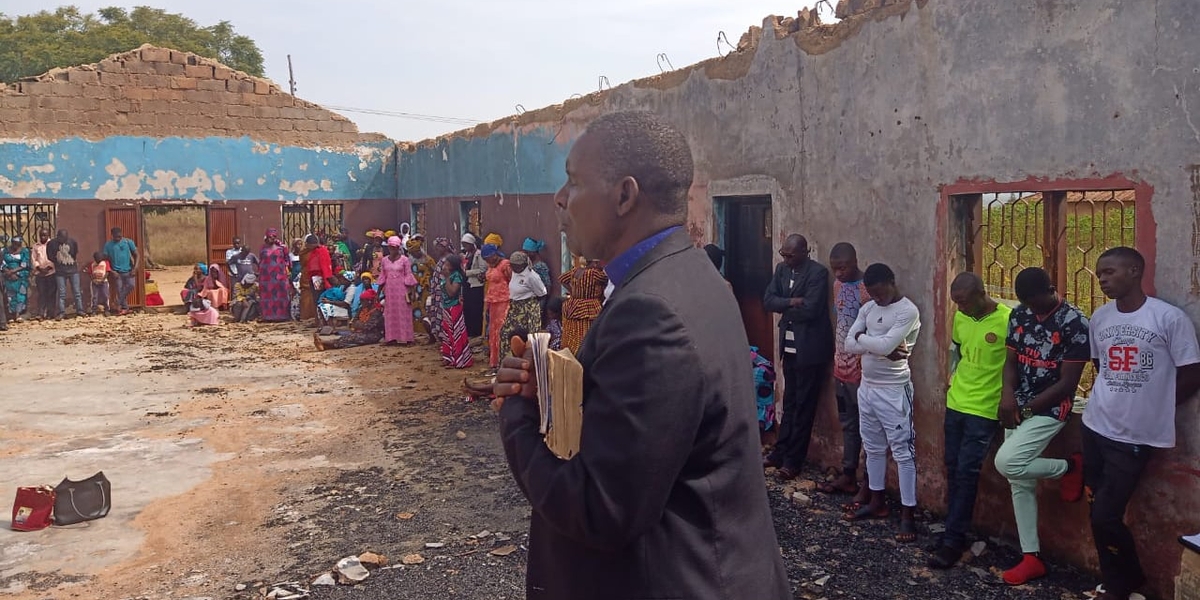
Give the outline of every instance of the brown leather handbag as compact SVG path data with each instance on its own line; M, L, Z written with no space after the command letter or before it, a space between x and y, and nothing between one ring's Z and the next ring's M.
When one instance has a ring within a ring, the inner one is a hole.
M101 471L93 476L78 482L65 478L55 489L54 519L55 525L68 525L101 518L109 513L111 506L111 484Z

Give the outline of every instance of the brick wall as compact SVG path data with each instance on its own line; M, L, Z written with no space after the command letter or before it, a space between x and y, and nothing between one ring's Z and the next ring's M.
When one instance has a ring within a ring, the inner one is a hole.
M25 137L56 138L69 136L97 139L113 135L161 137L251 137L260 141L291 145L342 145L386 139L378 134L360 134L356 125L347 118L285 93L272 82L231 69L213 60L185 52L145 45L133 51L111 56L95 64L54 70L43 75L0 86L0 137L21 138Z

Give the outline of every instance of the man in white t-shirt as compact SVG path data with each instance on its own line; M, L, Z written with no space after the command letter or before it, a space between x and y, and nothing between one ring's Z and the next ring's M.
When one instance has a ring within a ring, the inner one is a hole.
M921 328L917 306L897 290L894 272L886 265L877 263L869 266L863 274L863 283L871 300L862 306L844 342L844 351L862 356L862 376L858 394L860 433L866 457L867 483L870 490L870 501L846 513L843 518L850 521L888 517L888 510L884 496L887 453L890 447L898 472L902 506L897 541L907 543L915 541L917 533L915 524L916 488L915 435L913 424L914 395L908 357Z
M1084 478L1091 504L1091 523L1105 590L1099 600L1125 600L1145 581L1131 533L1123 521L1126 508L1154 448L1170 448L1175 446L1175 407L1200 390L1200 352L1193 323L1182 310L1144 293L1141 284L1146 262L1139 252L1129 247L1116 247L1101 254L1096 271L1100 286L1111 302L1096 310L1090 322L1091 355L1098 374L1083 419Z

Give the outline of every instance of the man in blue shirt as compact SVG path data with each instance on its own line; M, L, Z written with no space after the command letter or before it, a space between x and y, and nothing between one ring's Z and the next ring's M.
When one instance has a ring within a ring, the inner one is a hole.
M128 304L128 296L136 287L136 274L139 258L138 251L135 244L132 240L123 237L122 228L114 227L111 231L112 239L104 244L103 253L108 257L117 280L117 291L119 311L118 315L125 315L129 313Z

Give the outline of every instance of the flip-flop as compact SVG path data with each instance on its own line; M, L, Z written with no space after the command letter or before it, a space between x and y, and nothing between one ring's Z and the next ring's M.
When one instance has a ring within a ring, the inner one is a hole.
M885 507L882 513L877 513L868 505L861 505L857 510L844 514L842 518L847 521L876 520L880 520L887 519L890 515L890 510Z
M899 530L895 537L895 540L900 543L912 543L916 541L918 534L914 519L901 519Z

